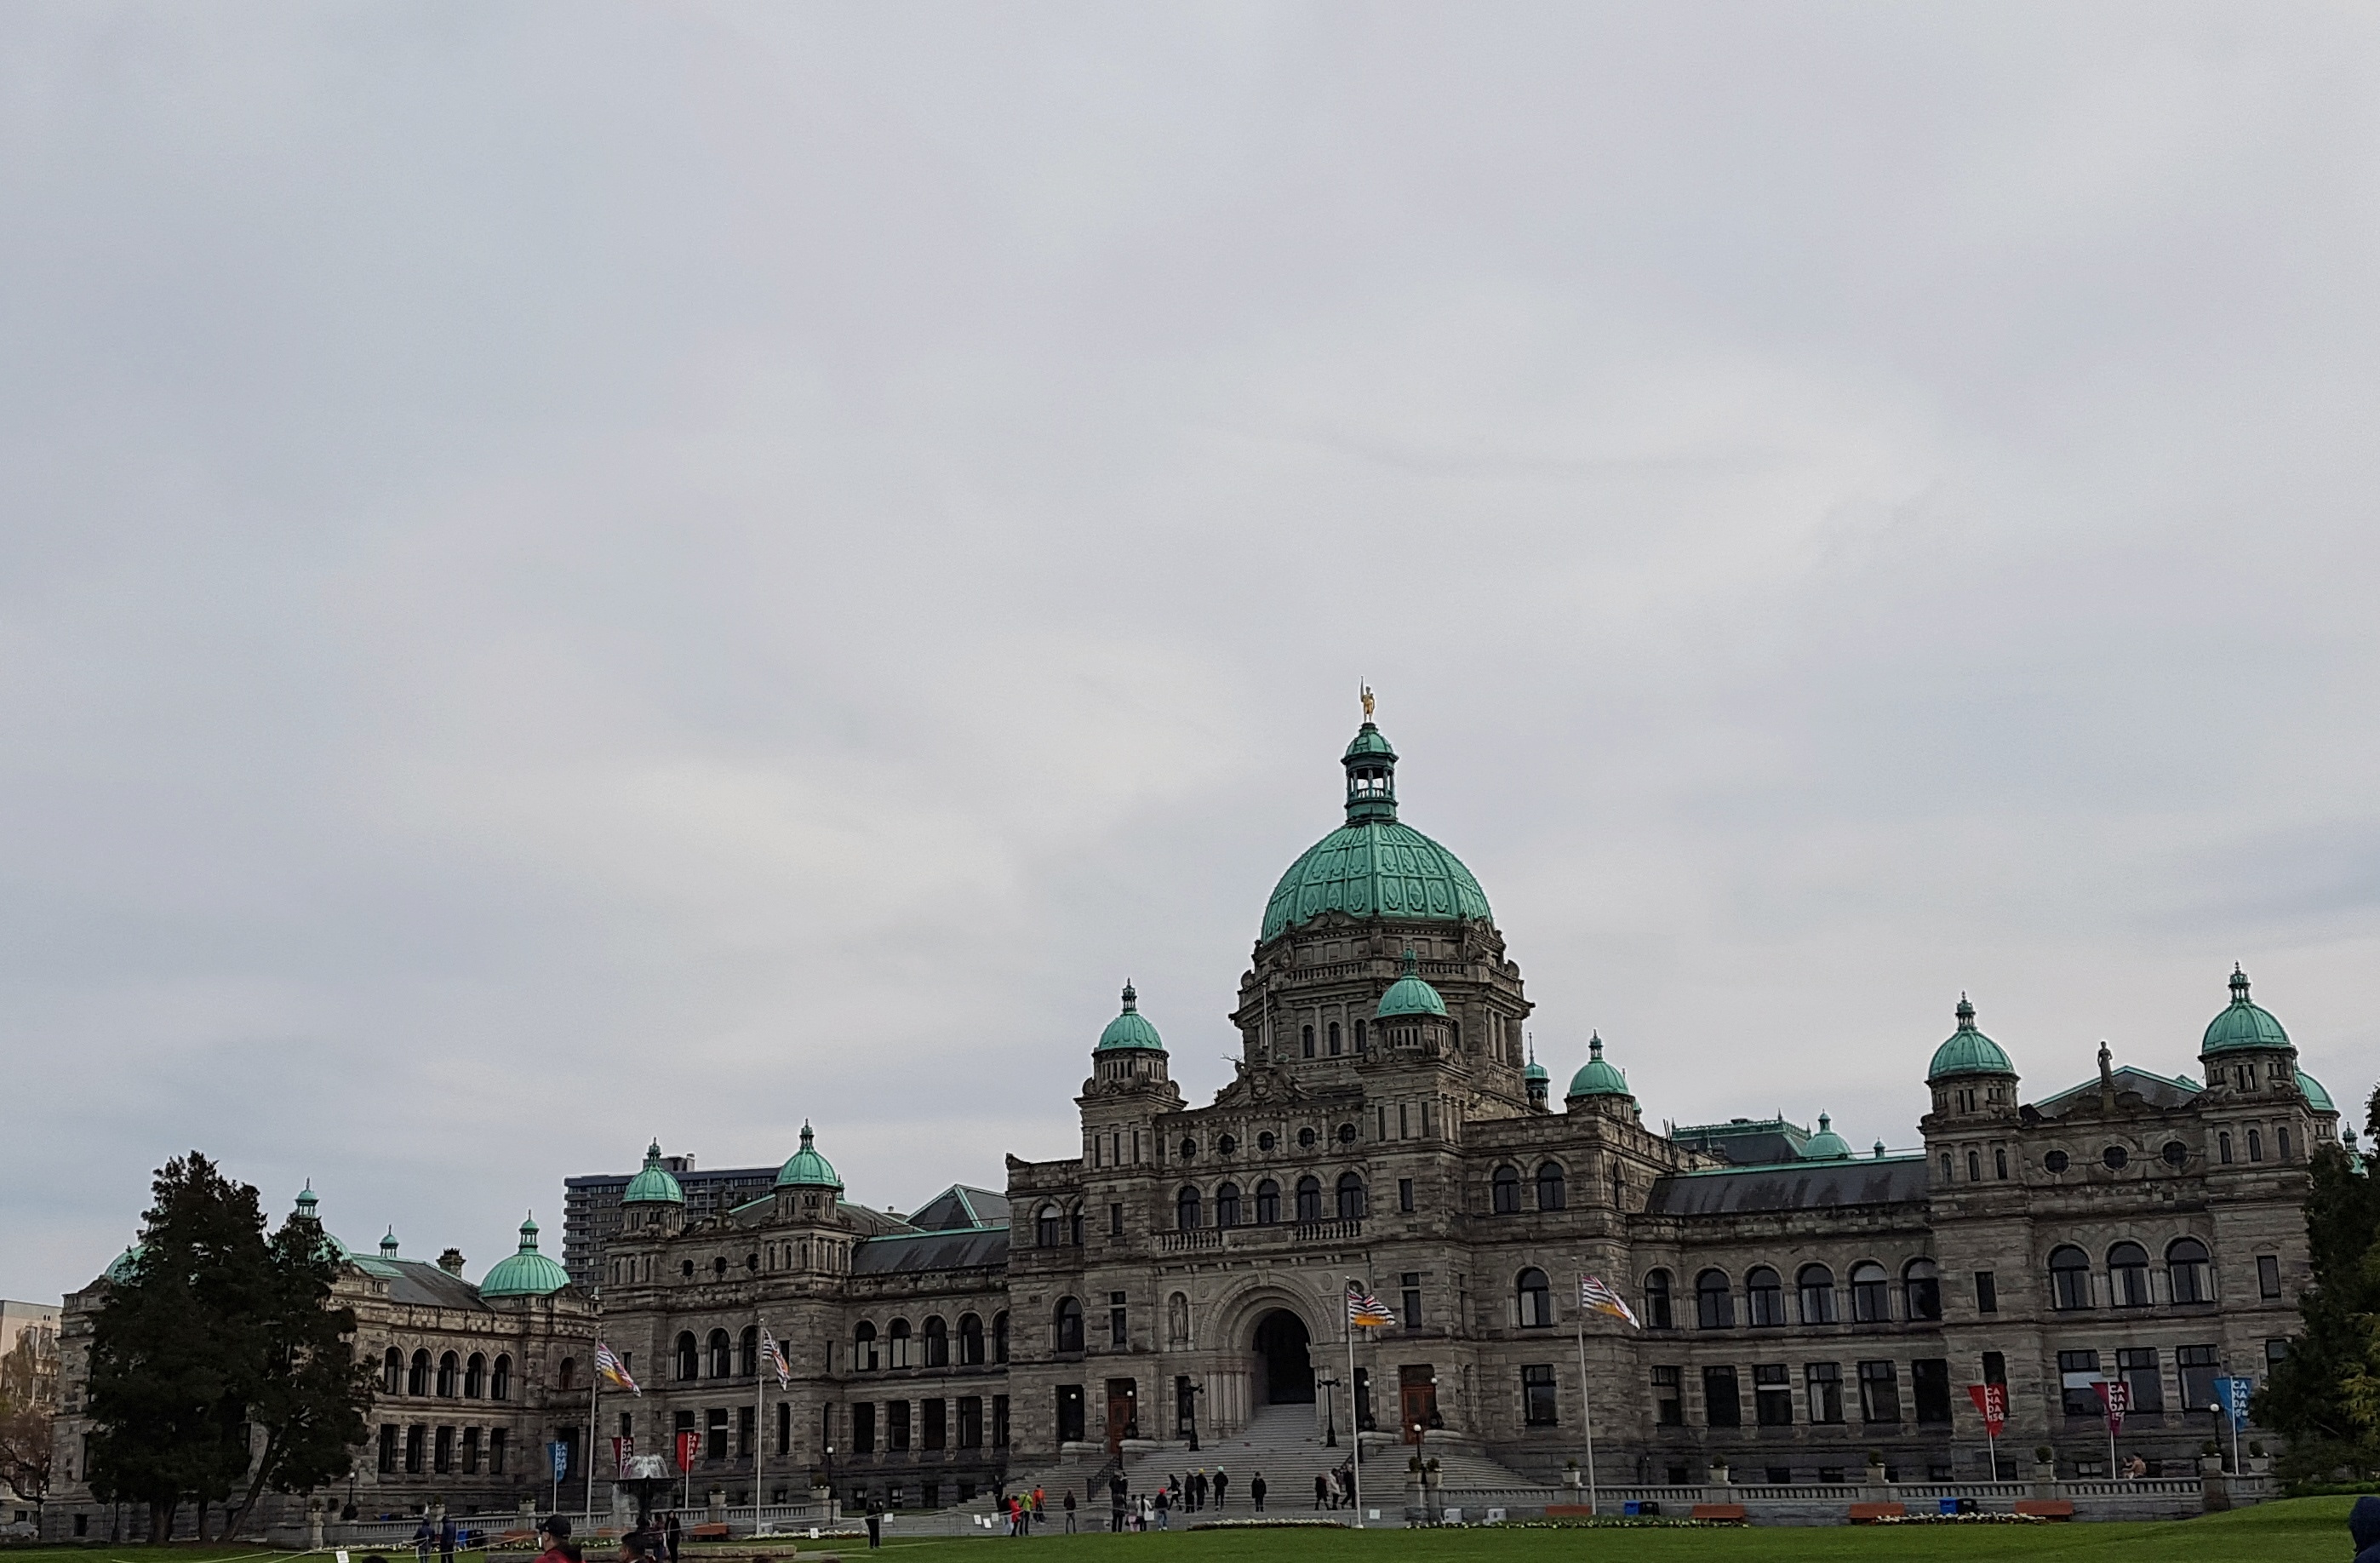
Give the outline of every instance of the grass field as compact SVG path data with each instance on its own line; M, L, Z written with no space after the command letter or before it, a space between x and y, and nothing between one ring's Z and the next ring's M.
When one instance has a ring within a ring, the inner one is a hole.
M2298 1499L2192 1521L2153 1523L2079 1523L2036 1526L1755 1528L1714 1530L1452 1530L1174 1532L1127 1536L1044 1534L1026 1544L1043 1563L1088 1563L1126 1554L1141 1563L1666 1563L1671 1560L1833 1563L1837 1560L2041 1558L2105 1563L2138 1558L2165 1563L2303 1563L2353 1556L2344 1521L2353 1498ZM221 1563L259 1557L252 1548L180 1545L0 1549L5 1563ZM936 1563L917 1554L1016 1544L1004 1536L889 1541L881 1563ZM388 1554L394 1563L410 1563L409 1548ZM607 1556L590 1552L589 1563L611 1563ZM482 1554L470 1554L461 1563L482 1563Z

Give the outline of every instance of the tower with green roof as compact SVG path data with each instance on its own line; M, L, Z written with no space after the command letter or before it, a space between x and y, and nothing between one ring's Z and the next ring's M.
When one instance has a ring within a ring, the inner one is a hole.
M1168 1081L1169 1055L1156 1027L1138 1011L1136 988L1128 979L1122 989L1120 1012L1106 1024L1091 1052L1095 1080L1116 1084L1135 1081L1161 1084Z
M493 1266L479 1287L480 1295L486 1300L540 1299L562 1291L569 1286L569 1277L561 1265L539 1251L539 1229L531 1215L520 1225L518 1250Z
M1633 1120L1637 1116L1638 1105L1622 1072L1604 1058L1605 1046L1598 1033L1591 1033L1588 1060L1572 1075L1565 1099L1566 1109L1572 1113L1609 1112Z
M650 1145L641 1169L630 1181L621 1197L625 1230L663 1231L675 1230L684 1224L686 1202L681 1184L666 1165L657 1137Z
M1954 1011L1956 1026L1952 1034L1934 1049L1925 1076L1932 1094L1934 1115L1946 1122L2003 1118L2013 1114L2017 1108L2019 1077L2007 1052L1977 1026L1975 1008L1962 992Z

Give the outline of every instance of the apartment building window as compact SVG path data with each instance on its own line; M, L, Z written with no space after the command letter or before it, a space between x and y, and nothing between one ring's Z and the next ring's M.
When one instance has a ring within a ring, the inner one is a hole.
M1755 1364L1753 1370L1756 1424L1761 1426L1787 1426L1792 1424L1792 1400L1788 1367L1784 1364Z
M1706 1424L1709 1426L1733 1428L1741 1425L1741 1406L1736 1368L1731 1365L1704 1366L1702 1373L1706 1410Z
M1652 1367L1651 1378L1658 1426L1679 1426L1683 1424L1682 1377L1681 1367L1672 1365Z

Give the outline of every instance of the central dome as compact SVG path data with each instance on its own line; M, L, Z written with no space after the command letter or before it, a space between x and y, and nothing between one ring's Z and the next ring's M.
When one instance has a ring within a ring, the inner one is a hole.
M1334 911L1353 917L1459 922L1493 920L1489 905L1478 881L1452 854L1424 834L1397 821L1393 775L1396 752L1368 719L1342 758L1347 772L1347 821L1301 854L1276 884L1264 913L1259 943Z

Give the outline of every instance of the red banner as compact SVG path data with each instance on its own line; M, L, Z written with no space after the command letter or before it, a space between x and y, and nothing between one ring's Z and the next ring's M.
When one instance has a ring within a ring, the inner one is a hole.
M675 1436L674 1455L677 1468L682 1473L690 1472L699 1448L700 1436L698 1432L679 1432Z
M2005 1426L2008 1407L2006 1385L1994 1383L1970 1386L1968 1391L1971 1399L1985 1420L1987 1436L1997 1440Z
M2107 1425L2111 1434L2119 1434L2124 1418L2129 1409L2129 1386L2120 1382L2103 1381L2092 1386L2102 1402Z
M629 1436L615 1436L612 1441L617 1480L628 1480L630 1475L629 1463L635 1454L635 1440Z

